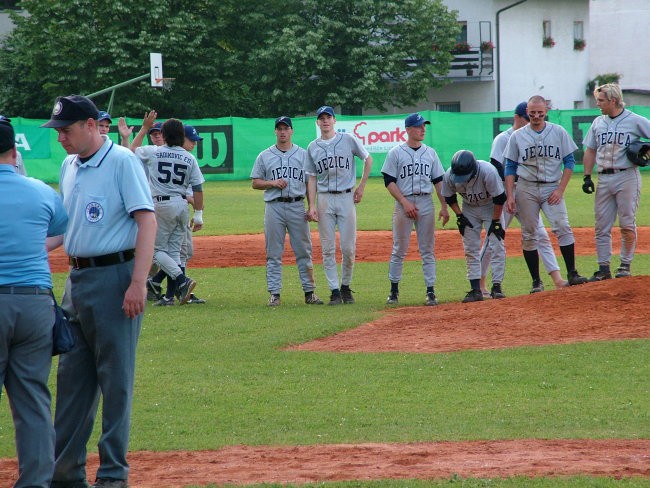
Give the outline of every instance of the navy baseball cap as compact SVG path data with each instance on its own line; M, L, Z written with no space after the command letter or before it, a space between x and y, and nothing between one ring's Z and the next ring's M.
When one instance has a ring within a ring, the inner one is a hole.
M405 122L405 127L417 127L421 126L425 124L430 124L430 121L426 120L418 113L413 113L406 117Z
M155 131L161 131L162 129L162 122L155 122L151 128L149 129L148 134L150 134Z
M99 112L93 101L84 96L78 95L69 95L71 96L58 97L53 108L50 120L41 126L47 128L56 128L65 127L79 121L84 121L88 119L92 119L97 120L99 116Z
M515 109L514 114L522 117L529 121L529 117L527 113L527 102L523 102L519 103Z
M185 125L184 127L185 137L194 142L195 142L199 141L204 139L200 136L198 132L193 126L189 125Z
M12 125L3 120L3 123L0 123L0 153L4 153L8 151L15 146L15 134Z
M276 129L279 124L283 124L289 127L289 128L293 128L291 118L287 116L280 116L282 117L278 117L275 121L275 127Z
M112 119L109 113L105 111L99 111L98 121L104 120L108 120L112 123Z
M332 116L333 117L335 117L335 114L334 110L331 106L321 106L321 107L317 109L316 113L317 119L321 114L326 113Z

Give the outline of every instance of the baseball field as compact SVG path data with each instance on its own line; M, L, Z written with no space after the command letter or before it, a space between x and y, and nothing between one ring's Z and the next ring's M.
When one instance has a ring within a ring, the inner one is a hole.
M291 252L286 253L281 307L266 308L262 192L251 190L249 182L209 183L206 187L205 229L195 238L196 253L188 272L199 284L195 291L207 304L147 309L139 346L130 453L132 487L253 486L395 487L452 486L475 487L650 487L650 308L646 304L650 278L650 178L646 172L638 217L639 239L632 277L555 290L547 277L545 293L529 295L530 281L521 253L517 225L506 233L508 258L504 291L509 298L466 304L459 303L468 289L461 239L452 221L436 235L438 307L423 307L424 287L414 236L400 289L400 308L386 307L392 200L380 179L371 179L358 209L358 246L354 280L355 306L305 306ZM565 196L575 234L578 270L587 277L597 269L593 239L593 196L581 193L581 175L575 175ZM0 486L11 486L16 470L12 422L4 392L0 404ZM317 294L328 298L316 232L313 236ZM62 253L50 257L57 290L60 295L66 277ZM96 467L97 428L90 444L89 478Z

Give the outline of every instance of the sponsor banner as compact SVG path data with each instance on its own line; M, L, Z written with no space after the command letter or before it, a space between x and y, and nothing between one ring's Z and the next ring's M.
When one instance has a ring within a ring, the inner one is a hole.
M395 146L407 141L406 131L404 127L404 118L398 119L369 119L353 121L344 120L336 122L336 131L347 133L358 139L370 153L386 153Z

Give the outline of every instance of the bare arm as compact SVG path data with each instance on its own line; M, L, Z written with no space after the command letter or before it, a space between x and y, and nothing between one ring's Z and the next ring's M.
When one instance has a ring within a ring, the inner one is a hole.
M47 237L46 240L46 246L47 252L49 252L59 247L63 244L63 240L64 236L61 234L62 235Z
M134 128L133 126L129 127L127 126L126 121L124 117L120 117L118 121L118 131L120 135L120 144L125 147L130 148L129 142Z
M270 180L266 180L259 178L253 178L252 181L252 188L259 190L265 190L269 188L275 187L281 189L286 188L287 184L286 180L282 179Z
M126 315L131 318L135 318L139 314L143 313L146 300L146 281L153 258L153 253L157 227L155 216L154 212L143 210L134 212L133 217L135 219L138 229L136 242L134 267L131 282L125 294L123 305L123 309Z
M362 199L366 184L372 168L373 161L372 157L369 153L364 162L364 168L361 180L358 185L354 192L354 203L360 203L361 199Z
M316 176L312 175L308 175L307 188L308 211L307 216L308 220L313 221L318 221L318 212L316 206L316 193L317 185Z
M442 181L440 181L434 185L435 190L441 206L439 213L438 220L442 220L443 227L449 220L449 215L447 202L442 194Z
M418 215L418 208L402 194L395 182L390 182L386 187L389 192L393 197L403 208L405 213L408 217L413 219L417 219Z
M586 148L583 156L584 176L591 175L594 167L596 163L596 151L592 148Z

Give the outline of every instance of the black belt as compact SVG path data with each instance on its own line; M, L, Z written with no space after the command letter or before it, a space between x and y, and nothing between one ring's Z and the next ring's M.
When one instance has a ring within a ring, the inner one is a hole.
M556 181L551 181L551 182L536 180L527 180L522 178L522 179L519 180L527 183L538 184L555 184L558 182Z
M94 257L69 257L69 264L76 269L81 269L91 267L100 267L118 264L127 262L133 259L135 255L135 250L133 249L118 252Z
M166 196L152 196L153 200L158 201L158 202L171 200L172 196L164 195ZM185 195L181 195L179 196L183 199L187 199Z
M431 194L429 193L413 193L409 195L406 196L426 196Z
M338 194L349 193L353 190L351 189L346 189L348 190L338 191L327 191L326 193L334 194Z
M278 202L291 203L301 201L304 199L304 196L300 196L296 197L278 197L274 199L270 200L270 202Z
M29 295L51 295L51 289L42 288L38 287L26 287L2 286L0 289L0 294L6 294Z
M622 168L620 169L605 169L601 171L598 172L598 174L616 174L614 173L625 171L631 168Z

